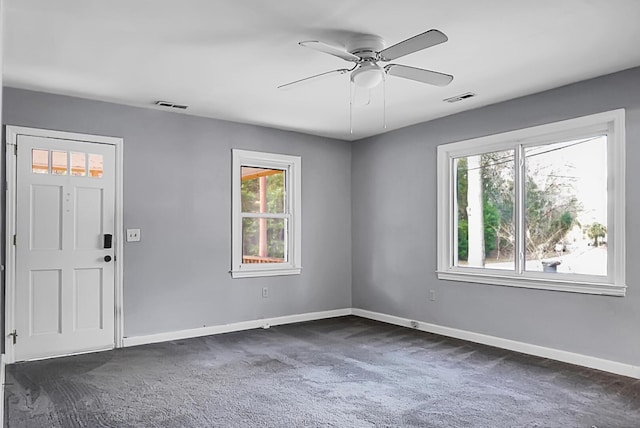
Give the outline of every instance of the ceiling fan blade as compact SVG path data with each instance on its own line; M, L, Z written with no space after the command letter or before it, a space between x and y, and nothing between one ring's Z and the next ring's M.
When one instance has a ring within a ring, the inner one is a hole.
M387 74L390 75L438 86L446 86L453 80L453 76L446 74L424 69L395 64L390 64L384 67Z
M341 58L345 60L350 61L356 62L361 59L357 56L352 54L343 49L318 41L304 41L299 43L300 46L306 47Z
M316 81L319 78L329 76L335 74L344 74L352 70L348 69L337 69L339 70L334 70L322 73L305 78L301 79L291 82L278 86L277 89L288 89L293 86L299 84L308 83L312 81Z
M435 29L433 29L398 43L379 52L381 61L388 61L393 60L420 50L425 49L445 42L449 39L445 34Z

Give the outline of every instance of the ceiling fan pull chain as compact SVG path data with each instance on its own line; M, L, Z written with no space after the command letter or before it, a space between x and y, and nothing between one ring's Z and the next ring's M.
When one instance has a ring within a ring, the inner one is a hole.
M386 73L382 71L382 75L383 95L383 129L385 130L387 129L386 112Z
M350 85L349 104L349 108L350 134L353 134L353 107L354 87L354 83L353 79L350 79Z

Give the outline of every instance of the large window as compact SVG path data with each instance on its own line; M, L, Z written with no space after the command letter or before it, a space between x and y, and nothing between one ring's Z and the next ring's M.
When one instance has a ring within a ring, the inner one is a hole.
M300 273L300 190L300 157L239 150L233 150L233 181L232 266L231 273L234 278L258 276L296 274Z
M438 277L444 279L598 294L625 295L624 138L624 110L609 112L477 139L442 145L438 149Z

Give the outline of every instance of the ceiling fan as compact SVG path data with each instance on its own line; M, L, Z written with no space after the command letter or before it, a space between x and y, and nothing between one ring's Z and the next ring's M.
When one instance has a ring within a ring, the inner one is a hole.
M432 29L386 48L382 38L372 35L357 35L348 40L344 48L328 44L321 41L313 40L299 42L299 45L338 57L356 64L351 68L344 68L330 71L291 82L278 86L279 89L287 89L293 86L320 78L338 74L343 74L351 72L350 81L357 86L372 89L385 80L386 75L395 76L423 83L439 86L446 86L454 79L451 75L425 69L396 64L381 66L378 62L388 62L418 51L446 42L448 38L445 34L435 29Z

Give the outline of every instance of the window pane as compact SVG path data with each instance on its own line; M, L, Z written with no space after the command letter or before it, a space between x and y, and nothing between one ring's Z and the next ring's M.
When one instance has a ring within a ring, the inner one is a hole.
M102 178L103 174L103 155L99 154L89 154L88 158L89 162L89 173L90 177L98 178Z
M85 153L79 153L71 152L71 176L86 176L86 157Z
M515 234L514 221L514 150L508 150L455 159L456 181L456 216L457 234L456 251L457 257L455 261L456 266L481 267L493 269L515 270L514 245Z
M68 168L68 153L65 151L52 151L52 174L57 175L66 175Z
M525 150L526 181L525 186L526 270L595 275L607 275L607 136L597 136L589 138L531 147Z
M243 263L281 263L286 262L286 232L287 222L285 219L247 218L243 218L242 230L243 244Z
M32 152L32 172L39 174L49 174L49 150L33 149Z
M241 171L242 183L241 188L242 212L257 213L285 213L285 199L286 195L285 186L285 170L241 166Z

